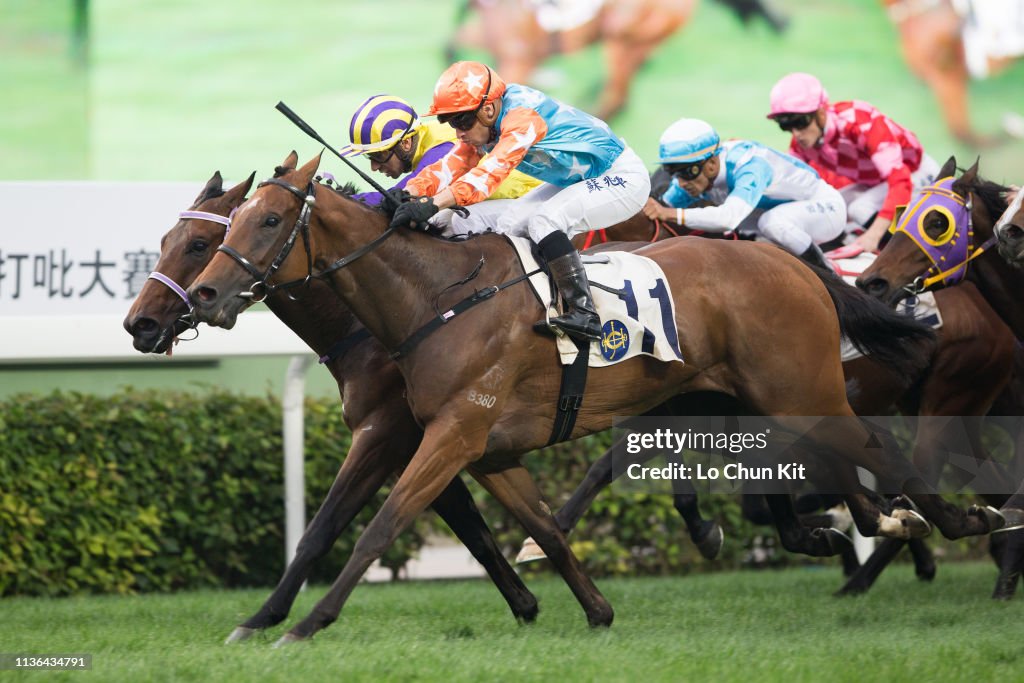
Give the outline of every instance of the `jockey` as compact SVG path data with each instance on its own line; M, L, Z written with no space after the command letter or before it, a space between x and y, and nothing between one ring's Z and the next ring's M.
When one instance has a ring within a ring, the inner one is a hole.
M913 190L930 185L939 169L935 161L924 152L916 136L865 102L858 100L830 103L826 91L814 76L804 73L791 73L777 82L771 90L769 117L784 131L793 133L789 152L813 166L827 182L840 189L848 205L847 212L851 221L868 229L853 243L864 250L875 251L890 225L897 208L908 204Z
M403 190L409 181L429 166L442 158L455 147L456 135L450 127L434 121L422 121L408 102L398 97L383 94L371 97L357 108L350 121L348 132L351 143L340 151L341 156L364 155L370 162L372 170L400 181L390 189ZM489 199L512 199L523 195L541 183L521 173L514 172L490 195ZM475 211L469 219L451 216L450 230L456 233L483 232L488 216L501 208L499 204L491 211ZM365 192L353 197L373 206L377 206L383 201L380 192Z
M795 158L752 141L738 140L721 141L716 131L705 121L683 118L672 124L662 135L659 147L659 163L673 179L662 199L666 207L651 197L643 210L649 218L675 222L686 227L708 231L734 231L747 216L755 215L757 231L773 243L813 265L831 269L818 246L842 234L846 221L846 206L839 192L821 179L811 167ZM687 208L700 199L712 202L715 206Z
M602 121L555 100L541 92L519 84L506 84L494 71L479 62L459 62L446 69L436 84L430 113L454 128L460 144L406 186L418 198L398 208L391 225L420 228L440 209L478 204L515 168L545 183L514 203L497 221L498 232L528 236L536 243L566 304L566 313L550 322L576 338L600 339L601 325L593 303L588 281L579 256L569 239L576 234L608 227L636 215L649 194L650 179L642 160Z

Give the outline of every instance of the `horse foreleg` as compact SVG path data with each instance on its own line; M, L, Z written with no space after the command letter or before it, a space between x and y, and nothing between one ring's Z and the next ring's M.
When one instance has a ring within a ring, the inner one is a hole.
M419 448L393 488L383 505L360 536L347 563L325 596L318 602L310 613L279 640L278 645L308 638L335 621L348 597L365 572L428 505L435 500L465 465L483 451L487 430L461 433L449 420L435 420L428 427Z
M457 474L450 484L432 504L432 508L448 525L473 556L485 569L509 605L517 620L532 622L536 619L538 608L537 600L513 569L503 555L464 482Z
M300 539L295 555L275 589L257 613L238 626L227 639L228 643L247 639L257 631L276 625L286 618L294 601L314 562L326 554L357 513L364 507L396 468L402 454L401 431L395 430L390 445L374 435L386 433L384 429L371 432L356 432L349 452L324 501ZM415 446L410 444L407 453Z
M541 548L562 576L583 608L590 626L610 626L613 619L613 609L583 570L554 519L533 479L521 464L517 463L498 471L489 471L473 465L469 468L472 475L500 502L515 516Z

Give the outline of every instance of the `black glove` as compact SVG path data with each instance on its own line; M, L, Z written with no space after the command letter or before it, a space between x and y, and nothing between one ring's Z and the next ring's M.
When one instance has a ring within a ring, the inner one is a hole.
M399 206L396 210L390 223L391 228L405 227L420 230L425 230L429 227L428 220L440 210L434 203L431 197L418 197Z

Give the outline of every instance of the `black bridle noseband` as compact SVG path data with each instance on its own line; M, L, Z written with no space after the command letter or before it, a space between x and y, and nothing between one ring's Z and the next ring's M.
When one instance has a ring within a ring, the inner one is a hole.
M376 248L394 233L394 229L389 227L379 236L367 244L347 256L337 260L320 272L313 274L313 261L310 244L309 225L312 212L316 205L315 191L318 184L310 182L305 192L279 178L270 178L258 184L257 189L270 185L279 186L299 198L302 203L298 217L288 238L265 272L261 272L252 262L236 250L225 244L221 244L217 249L230 257L256 279L249 291L240 292L237 296L256 302L261 302L278 291L292 289L299 286L308 284L313 278L321 278L348 265ZM292 250L300 234L305 248L307 264L307 273L305 277L279 284L270 284L269 280L281 266Z

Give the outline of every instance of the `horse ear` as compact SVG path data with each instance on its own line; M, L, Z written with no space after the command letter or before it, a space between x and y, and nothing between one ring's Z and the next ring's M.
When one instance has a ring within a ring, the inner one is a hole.
M298 159L297 153L294 149L285 159L281 166L286 169L293 170L297 167L297 163Z
M246 180L233 187L224 194L232 207L239 205L242 202L249 191L254 181L255 175L255 170Z
M218 169L208 181L193 203L193 208L197 206L207 199L213 197L220 196L223 192L223 182L221 174Z
M976 183L978 174L979 156L971 167L970 167L953 183L952 188L954 192L965 196Z
M942 167L938 175L938 178L946 178L955 176L956 170L956 161L955 156L951 156Z
M300 187L303 187L311 182L321 161L323 150L320 153L308 162L299 170L300 176L297 183Z

